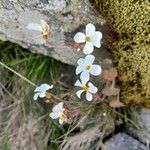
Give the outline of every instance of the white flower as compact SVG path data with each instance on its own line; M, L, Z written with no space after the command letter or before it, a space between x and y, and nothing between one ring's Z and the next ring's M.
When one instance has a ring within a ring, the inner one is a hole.
M62 124L62 123L67 121L67 117L64 112L65 110L64 106L63 108L63 104L61 101L60 103L54 106L52 110L52 111L49 116L53 119L55 119L59 118L59 123Z
M27 29L35 31L41 32L44 40L47 40L49 37L50 32L49 25L45 22L47 21L41 20L40 19L41 24L35 23L29 23L27 27Z
M86 92L86 98L89 102L90 101L93 99L93 95L92 94L96 93L98 91L97 87L96 87L90 82L87 84L88 83L81 80L81 83L78 79L75 84L75 86L77 86L83 88L76 93L79 98L81 98L81 94L84 92Z
M95 26L92 24L90 23L86 25L86 34L84 34L80 32L77 33L74 37L74 41L77 43L85 43L85 45L83 49L83 53L86 54L91 54L93 52L94 48L94 46L98 48L102 47L101 46L100 40L102 39L102 33L98 31L95 31Z
M53 85L43 84L41 85L34 90L35 94L34 96L34 100L37 100L39 98L37 97L44 98L46 95L46 91L53 88Z
M84 58L80 58L77 62L78 65L76 69L76 73L77 75L81 73L80 78L86 82L89 81L90 74L96 76L101 74L102 70L100 65L93 64L93 63L95 59L96 58L92 55L88 55Z

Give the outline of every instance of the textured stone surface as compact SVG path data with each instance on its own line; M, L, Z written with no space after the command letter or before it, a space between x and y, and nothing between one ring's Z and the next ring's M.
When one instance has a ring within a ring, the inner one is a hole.
M65 41L72 41L74 36L77 31L83 31L86 24L88 23L92 23L97 26L97 30L102 31L104 35L106 31L104 26L105 20L98 13L94 11L88 0L31 0L33 1L28 0L24 1L25 0L0 0L0 40L4 40L4 41L8 40L19 44L24 47L29 49L33 52L51 56L65 63L75 65L78 57L81 57L82 52L77 53L75 49L65 44ZM37 33L27 30L26 27L29 23L39 23L40 19L44 19L48 23L50 27L51 35L50 40L45 44L43 44L43 40L41 38L37 38ZM102 48L95 50L97 53L97 59L105 68L111 64L111 60L109 59L109 55L104 46Z
M114 136L105 143L105 146L106 150L149 150L148 146L147 148L146 146L135 139L124 133L120 133Z
M142 142L149 146L150 146L150 110L148 109L143 108L141 109L132 109L132 119L134 123L135 121L136 125L140 128L138 129L133 126L130 125L132 124L127 124L127 129L129 133L134 135L136 137Z

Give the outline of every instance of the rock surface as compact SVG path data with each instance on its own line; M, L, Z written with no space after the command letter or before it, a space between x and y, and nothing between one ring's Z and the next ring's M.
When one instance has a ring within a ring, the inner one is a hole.
M140 128L138 129L134 127L130 125L132 124L127 124L127 129L129 133L129 134L133 134L136 137L142 142L149 146L150 146L150 110L145 108L140 108L142 109L132 109L132 118L133 122L137 123L135 124Z
M106 150L149 150L148 146L147 148L146 146L135 139L124 133L118 133L118 134L114 136L106 142L104 147L105 147Z
M83 31L86 24L89 23L93 23L97 28L99 30L105 34L106 30L104 26L105 22L101 15L94 11L88 0L31 0L33 1L28 0L24 1L25 0L0 0L0 40L6 41L8 40L19 44L35 53L39 53L50 56L56 59L68 64L75 65L77 59L83 55L82 52L77 52L73 47L65 45L65 41L72 41L74 36L77 31ZM37 33L27 30L26 26L30 23L40 23L40 19L44 20L49 24L50 28L51 35L50 36L50 40L44 45L42 40ZM102 65L102 66L106 67L110 66L112 62L106 49L103 45L100 49L94 50L97 51L97 59Z

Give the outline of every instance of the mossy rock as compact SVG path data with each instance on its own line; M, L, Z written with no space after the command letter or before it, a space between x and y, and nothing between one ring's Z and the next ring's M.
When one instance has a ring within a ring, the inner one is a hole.
M149 0L94 0L94 4L98 10L107 20L107 22L110 27L115 35L109 43L113 53L114 61L118 69L119 75L119 82L121 90L121 100L126 104L134 105L139 106L144 106L150 108L150 43L150 24L149 20L150 16L150 5Z

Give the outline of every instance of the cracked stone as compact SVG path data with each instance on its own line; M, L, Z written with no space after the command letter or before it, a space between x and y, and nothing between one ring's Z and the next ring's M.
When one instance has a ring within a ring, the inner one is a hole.
M128 135L124 133L118 133L118 134L113 136L112 138L107 141L106 141L104 145L105 149L110 150L148 150L150 149L143 144L137 140Z

